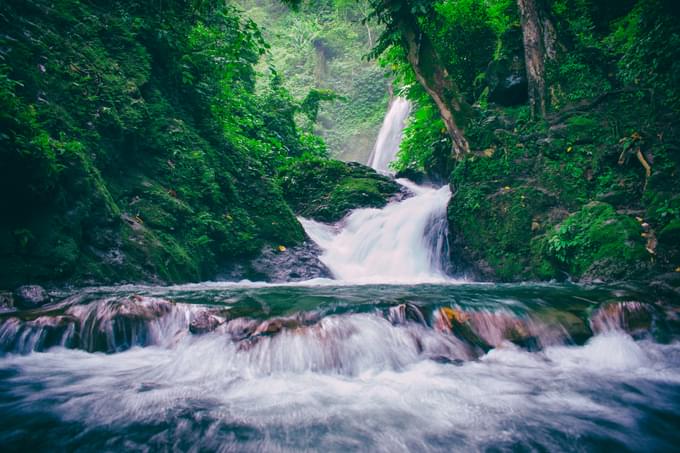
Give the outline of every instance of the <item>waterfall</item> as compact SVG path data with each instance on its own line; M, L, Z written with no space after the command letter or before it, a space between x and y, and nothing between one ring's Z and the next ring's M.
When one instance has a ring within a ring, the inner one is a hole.
M309 236L324 250L321 259L338 279L349 282L368 283L426 283L449 281L445 271L448 260L446 209L451 193L448 186L438 188L419 186L405 179L396 180L415 196L392 203L381 209L359 209L352 212L343 222L340 228L305 219L300 219ZM370 160L371 167L380 172L387 173L389 164L395 157L401 140L404 122L410 111L409 101L397 97L392 103L383 123Z
M410 112L410 103L404 98L397 97L392 102L383 122L373 150L369 159L368 165L380 172L389 173L388 164L394 160L401 141L404 123Z
M410 283L441 282L448 279L441 265L446 249L446 228L441 228L446 214L446 207L451 194L448 185L440 188L421 187L401 178L399 182L416 195L400 202L391 203L382 209L359 209L352 212L345 220L342 228L338 232L334 227L309 220L300 219L308 234L325 252L320 257L338 279L351 282L372 283Z

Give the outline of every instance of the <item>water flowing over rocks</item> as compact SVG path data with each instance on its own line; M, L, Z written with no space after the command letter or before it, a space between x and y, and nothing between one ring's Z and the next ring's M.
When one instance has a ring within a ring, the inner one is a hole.
M28 353L32 351L44 351L54 346L111 353L123 351L135 346L157 346L172 348L186 335L224 334L242 351L254 348L282 347L282 342L295 349L297 340L314 343L324 361L333 361L340 368L345 367L343 360L355 360L350 357L330 359L344 343L355 336L372 335L395 335L409 344L414 357L435 357L451 361L470 360L508 343L532 352L556 345L581 344L593 335L611 332L627 332L638 338L644 338L659 330L676 311L671 304L666 310L652 309L648 303L627 300L611 302L606 300L593 308L587 304L565 309L541 307L522 313L509 308L477 308L446 304L392 303L382 307L340 305L330 310L303 310L281 316L273 314L264 301L252 301L247 294L238 296L227 304L177 302L169 298L136 294L90 294L86 292L74 295L42 309L5 313L0 320L0 349L5 352ZM252 303L261 306L262 311L252 310Z
M52 303L37 309L0 313L0 408L7 414L0 431L9 446L34 445L20 433L30 433L31 420L54 419L40 429L58 446L101 449L181 443L207 449L262 450L305 449L311 432L317 444L335 451L361 445L404 452L403 441L432 450L446 450L454 444L472 449L499 441L497 432L506 432L523 445L529 441L557 447L567 446L559 428L569 421L586 420L571 427L581 436L601 436L613 432L627 440L661 438L622 420L638 420L643 406L673 414L672 396L680 384L677 342L679 328L668 322L677 312L677 304L653 305L657 296L645 290L558 286L432 285L365 285L228 283L216 282L166 287L92 288L60 296ZM675 436L662 417L656 420L665 440L672 445ZM57 436L67 427L76 426L81 436ZM253 440L234 437L245 430ZM632 390L612 394L612 386ZM292 429L293 437L280 437Z

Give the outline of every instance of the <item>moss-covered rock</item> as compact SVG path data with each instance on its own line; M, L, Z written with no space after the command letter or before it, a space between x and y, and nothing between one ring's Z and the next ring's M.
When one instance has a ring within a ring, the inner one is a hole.
M448 208L452 259L460 271L472 270L479 277L500 280L549 279L570 277L583 280L600 279L646 278L651 273L672 271L680 265L674 220L680 217L678 176L680 162L669 137L637 132L641 117L651 117L654 113L633 97L621 93L592 107L585 104L550 115L548 122L527 120L520 109L500 109L480 113L483 119L470 126L469 137L482 138L483 151L476 151L455 163L450 181L454 195ZM483 133L487 128L484 116L493 117L497 128L492 135ZM648 177L640 156L653 166ZM665 124L647 125L650 131Z
M384 207L389 199L400 191L400 186L390 178L379 174L369 167L356 163L349 163L325 159L307 159L295 163L281 172L280 179L284 197L297 214L323 222L334 222L343 218L350 210L365 207Z
M605 203L592 202L570 216L546 236L547 246L544 250L547 256L573 277L593 279L619 279L632 277L650 266L650 254L645 248L645 242L641 235L643 231L639 223L632 217L616 213L612 206Z

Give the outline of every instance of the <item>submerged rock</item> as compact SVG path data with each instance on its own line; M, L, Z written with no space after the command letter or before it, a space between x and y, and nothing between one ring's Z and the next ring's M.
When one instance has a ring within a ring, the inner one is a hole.
M609 303L600 307L591 317L590 322L593 332L597 333L601 333L618 330L627 332L633 335L645 334L651 331L653 319L653 312L651 307L647 304L636 301L625 301L621 302Z
M26 309L32 309L40 307L50 302L50 297L44 288L38 285L24 285L16 289L14 293L14 303L17 308Z
M296 246L284 248L277 248L270 246L264 247L259 256L249 262L233 264L227 264L224 271L218 274L218 279L230 281L247 279L253 281L264 281L274 283L304 281L316 278L332 278L331 272L318 258L322 251L313 241L307 241L302 244Z

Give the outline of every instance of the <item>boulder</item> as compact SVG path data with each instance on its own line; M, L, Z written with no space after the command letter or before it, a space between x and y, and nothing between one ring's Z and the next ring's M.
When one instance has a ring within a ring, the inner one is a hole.
M281 172L280 179L284 197L296 214L322 222L331 223L339 221L353 209L370 207L379 208L385 206L393 196L400 192L401 186L388 177L378 173L371 168L355 162L347 163L335 160L318 158L303 160L295 163Z
M224 312L217 312L206 310L207 311L202 311L195 315L191 321L189 327L189 331L193 334L198 335L211 332L215 330L227 320Z
M38 285L25 285L17 288L14 292L14 302L16 307L22 309L33 309L38 308L50 302L50 297L44 288Z
M225 280L240 280L247 279L253 281L265 281L273 283L279 283L310 280L316 278L332 278L331 272L318 258L322 251L313 241L309 240L302 244L291 247L277 247L265 246L257 257L249 262L245 263L227 264L224 271L218 275L218 279Z

